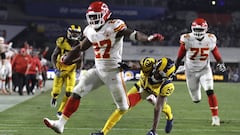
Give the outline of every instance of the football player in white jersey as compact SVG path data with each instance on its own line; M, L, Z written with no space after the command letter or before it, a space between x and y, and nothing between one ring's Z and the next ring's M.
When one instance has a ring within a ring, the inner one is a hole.
M51 120L47 118L44 118L44 122L46 126L52 129L58 133L63 133L64 127L68 120L71 116L78 108L80 103L80 99L91 91L96 89L105 84L109 89L116 106L121 112L126 112L129 108L129 101L128 101L125 83L123 78L123 74L121 66L119 66L122 61L123 39L125 37L131 40L145 42L160 41L165 38L160 34L155 34L148 36L138 31L127 28L126 24L122 20L118 19L110 19L111 13L108 7L104 2L96 1L91 3L87 10L86 17L89 25L84 29L84 33L85 39L77 46L65 56L62 57L63 63L68 65L74 63L76 59L79 59L79 51L84 51L92 46L94 50L95 56L95 68L90 69L85 73L81 75L80 79L81 81L74 87L72 96L69 98L61 116L58 120Z
M11 94L12 92L12 70L11 61L10 63L11 58L14 54L12 47L12 42L8 43L5 43L5 39L2 37L0 37L0 52L1 56L0 69L0 91L4 94ZM6 90L6 81L8 81L8 87L9 85L8 89L9 91Z
M218 101L216 95L214 92L214 86L212 70L210 66L210 53L212 53L218 64L217 65L218 69L223 73L226 69L216 43L217 43L217 39L215 35L211 33L207 33L208 29L208 25L205 19L201 18L197 18L192 22L191 29L193 32L181 35L180 40L180 46L178 51L178 55L176 61L177 68L180 64L182 59L185 57L184 68L185 66L186 81L188 90L193 102L196 103L200 102L201 98L201 85L206 93L208 97L208 101L209 105L212 115L212 126L220 126L220 119L218 115Z
M12 92L13 87L12 80L12 67L11 60L13 56L18 52L12 48L10 49L5 52L6 58L4 64L5 64L4 68L5 67L4 71L2 67L1 71L2 70L5 72L1 72L1 77L2 77L1 79L3 86L2 88L4 89L5 88L7 89L9 94L13 93Z

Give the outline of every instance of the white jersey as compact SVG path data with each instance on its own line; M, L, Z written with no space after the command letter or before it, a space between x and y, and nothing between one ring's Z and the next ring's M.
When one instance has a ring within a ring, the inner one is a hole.
M90 26L87 26L84 30L84 34L92 44L94 50L95 56L95 64L96 68L89 69L84 73L80 75L80 80L76 86L73 90L73 93L76 93L82 97L83 97L91 91L95 90L104 84L108 87L110 91L114 101L117 107L121 110L126 110L129 108L127 95L126 92L126 88L125 83L123 77L123 72L117 68L119 67L118 62L122 62L123 39L123 37L115 38L118 32L127 28L124 22L118 19L108 20L101 29L97 31Z
M11 58L16 54L12 51L8 50L5 52L6 59L5 57L4 62L0 62L0 70L1 68L0 72L1 76L2 79L6 79L6 77L12 77L12 71Z
M12 56L13 57L16 53L13 51L9 50L5 52L6 58L6 60L4 60L8 63L11 63Z
M47 63L47 59L43 58L42 57L40 62L42 66L47 66L48 62Z
M6 52L8 49L9 48L11 47L11 45L9 46L9 44L1 43L0 44L0 53Z
M215 35L210 33L206 33L204 36L203 40L200 41L195 38L193 34L194 33L189 33L181 35L180 40L180 42L185 44L186 54L185 66L186 70L192 71L192 72L196 71L200 71L208 66L210 66L210 53L216 46L216 42L217 40Z
M97 69L111 70L116 68L119 67L118 62L121 62L122 60L123 41L123 37L117 38L116 37L117 33L127 27L123 21L119 19L114 19L112 20L108 20L104 25L99 31L97 31L89 25L85 28L83 34L87 37L89 41L93 43L93 47L95 55L95 64Z

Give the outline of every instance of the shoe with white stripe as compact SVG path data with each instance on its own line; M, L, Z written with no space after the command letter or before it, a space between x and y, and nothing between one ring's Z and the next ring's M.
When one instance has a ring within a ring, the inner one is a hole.
M217 116L212 116L212 124L210 125L215 126L220 126L220 118Z
M44 124L48 127L55 131L55 132L59 134L63 133L64 127L64 126L60 124L57 120L51 120L47 118L44 118Z

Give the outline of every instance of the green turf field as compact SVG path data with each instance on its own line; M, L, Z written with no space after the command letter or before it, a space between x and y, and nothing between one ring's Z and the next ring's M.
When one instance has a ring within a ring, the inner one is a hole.
M202 101L197 104L192 103L186 89L185 82L175 82L176 89L172 96L168 98L168 102L172 107L174 115L174 126L171 135L240 135L240 107L239 103L240 95L240 83L215 83L215 93L217 94L219 102L220 115L222 122L220 127L211 127L211 117L209 107L208 107L206 94L202 92ZM48 91L5 111L0 113L0 135L55 135L55 133L43 124L43 118L48 117L51 119L56 119L55 115L57 108L50 108L49 102L50 100L50 91ZM108 117L115 108L110 95L106 87L103 87L91 93L83 98L79 109L71 118L66 125L63 135L89 135L89 133L100 130ZM113 129L108 135L145 135L152 125L153 111L153 106L146 102L142 102L137 106L126 114L118 124ZM164 135L165 117L166 116L162 115L158 132L159 135ZM133 82L127 82L128 89L132 86Z

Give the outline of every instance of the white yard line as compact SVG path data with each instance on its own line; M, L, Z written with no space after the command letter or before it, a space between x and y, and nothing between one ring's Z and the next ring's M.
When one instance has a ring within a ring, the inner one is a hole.
M41 91L40 90L36 90L36 93L33 95L27 95L25 92L23 96L21 96L16 92L15 92L11 95L0 95L0 112L4 112L3 111L12 107L20 103L32 98L37 95L41 93ZM51 87L52 87L52 82L53 81L49 80L46 82L46 86L42 89L44 90L42 91L47 90Z

